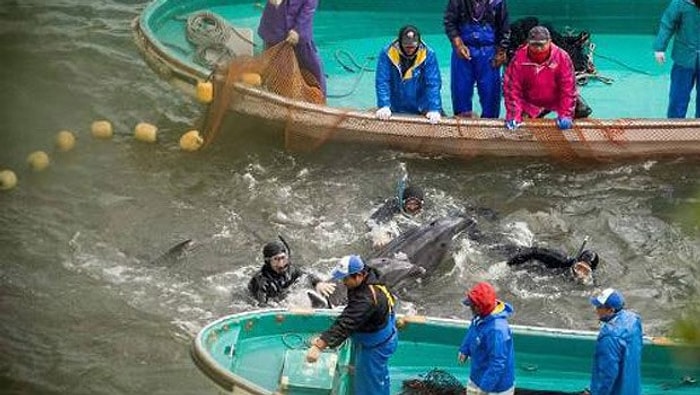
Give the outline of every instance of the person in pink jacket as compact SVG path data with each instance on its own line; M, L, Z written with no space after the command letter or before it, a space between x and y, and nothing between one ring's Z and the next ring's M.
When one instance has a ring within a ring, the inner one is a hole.
M527 44L518 48L506 70L504 81L504 96L506 112L506 127L510 130L515 130L521 125L524 117L535 118L543 117L552 110L557 113L556 123L560 130L570 129L573 125L574 112L577 98L575 79L575 71L570 57L566 51L552 43L549 30L542 26L535 26L529 31Z

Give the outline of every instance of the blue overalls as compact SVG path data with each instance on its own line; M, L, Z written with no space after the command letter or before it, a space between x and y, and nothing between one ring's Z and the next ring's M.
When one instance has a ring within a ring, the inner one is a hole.
M390 356L396 351L398 344L398 336L396 328L396 320L393 306L394 300L384 286L376 285L369 285L374 294L377 287L386 295L389 306L389 318L385 326L377 331L369 333L356 332L351 337L355 346L355 368L354 395L390 395L390 381L388 363Z
M501 82L500 67L496 68L492 67L491 62L496 53L496 33L492 24L468 22L461 25L460 30L460 37L469 50L471 57L470 61L459 57L457 51L453 48L451 60L451 94L454 114L472 113L472 102L475 82L477 88L482 111L481 118L498 118L500 114Z

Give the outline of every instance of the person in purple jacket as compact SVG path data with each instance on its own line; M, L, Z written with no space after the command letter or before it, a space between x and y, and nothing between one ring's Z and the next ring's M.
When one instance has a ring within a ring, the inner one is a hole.
M319 54L313 39L313 19L319 0L267 0L259 25L258 32L264 43L266 49L284 41L294 46L296 56L300 67L310 72L316 79L325 97L326 94L326 80Z

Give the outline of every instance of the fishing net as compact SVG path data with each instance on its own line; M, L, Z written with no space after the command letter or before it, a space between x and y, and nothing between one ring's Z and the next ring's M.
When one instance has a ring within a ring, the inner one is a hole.
M424 375L420 375L420 378L403 380L402 388L398 395L465 395L466 389L455 376L446 371L438 369L433 369ZM580 395L583 391L572 392L547 390L530 389L515 387L515 395Z

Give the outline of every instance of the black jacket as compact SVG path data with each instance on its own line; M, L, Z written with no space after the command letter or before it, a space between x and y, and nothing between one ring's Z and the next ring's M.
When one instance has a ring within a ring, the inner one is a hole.
M321 339L326 342L329 347L336 347L355 332L369 333L378 331L386 325L390 315L390 303L384 293L379 289L375 287L374 292L369 288L374 284L380 284L378 280L379 276L379 272L374 268L368 267L368 274L364 282L359 286L353 289L348 289L348 303L342 312L336 319L331 327L320 335Z
M487 24L493 25L496 33L496 40L497 46L504 48L508 48L510 44L510 26L506 4L506 0L491 2L487 0L486 9L480 20L475 13L473 4L474 0L449 0L444 15L444 24L445 32L450 40L460 36L460 28L463 23L468 22Z
M280 274L274 271L269 263L265 263L262 267L250 280L248 285L248 289L250 293L259 303L264 304L271 300L282 300L287 294L288 288L292 286L302 275L307 274L312 287L321 280L317 277L306 273L289 262L287 270Z
M369 219L372 220L378 224L388 223L395 215L402 212L400 200L396 197L392 198L388 199L375 211L371 215Z
M538 261L544 264L547 268L552 269L558 268L563 269L571 268L580 259L578 258L569 256L562 252L557 250L539 247L530 247L521 249L506 262L510 266L519 265L532 260ZM597 261L589 262L593 271L597 268Z

